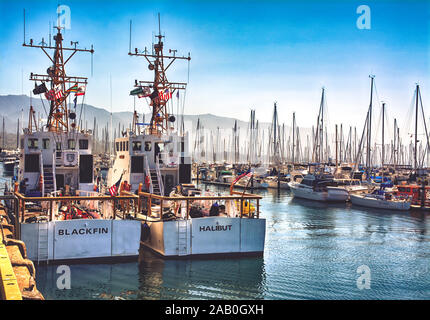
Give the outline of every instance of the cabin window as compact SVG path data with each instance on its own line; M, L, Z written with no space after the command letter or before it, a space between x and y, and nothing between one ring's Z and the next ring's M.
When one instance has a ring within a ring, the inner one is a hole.
M28 148L31 149L37 149L38 147L38 139L34 139L30 138L29 140L28 138Z
M86 139L80 139L79 142L79 149L86 150L88 149L88 140Z
M128 151L129 149L129 143L127 142L125 142L125 150Z
M119 142L116 142L116 151L119 151Z
M141 151L142 145L141 141L133 141L132 144L132 150L135 151Z
M68 142L68 149L73 150L74 150L76 145L76 141L72 139L69 139Z
M39 172L40 168L39 167L39 155L37 154L26 154L25 156L25 160L24 171L27 172Z
M146 143L145 141L145 151L151 151L152 147L152 146L151 142L147 141Z
M62 149L62 145L61 142L56 142L56 150L61 150Z
M123 148L123 142L120 142L120 151L121 151L125 150Z
M49 149L50 143L50 139L46 139L48 138L42 140L42 145L43 149Z
M143 156L132 156L131 159L131 173L142 173L144 172L143 161Z

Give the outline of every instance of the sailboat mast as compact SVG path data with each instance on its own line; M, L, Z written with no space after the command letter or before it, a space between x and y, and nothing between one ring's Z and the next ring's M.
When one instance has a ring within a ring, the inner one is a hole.
M416 115L415 120L415 132L414 151L414 169L417 170L417 150L418 136L417 132L418 128L418 100L419 90L419 86L417 83L416 90L416 112L415 110Z
M371 136L372 116L372 108L373 94L373 90L374 76L370 76L371 80L371 86L370 101L368 118L367 135L367 145L366 164L366 169L370 168L371 162L370 152L371 148Z
M381 163L382 167L384 166L385 154L384 136L384 132L385 116L385 103L383 103L382 106L382 156Z
M323 159L324 138L324 104L325 92L325 88L322 88L321 110L321 119L320 138L320 156L319 161L320 163Z
M292 152L292 162L293 168L294 170L295 154L295 127L296 129L295 122L295 111L293 114L293 128L292 126L293 133L292 131L293 136L292 141L293 141Z

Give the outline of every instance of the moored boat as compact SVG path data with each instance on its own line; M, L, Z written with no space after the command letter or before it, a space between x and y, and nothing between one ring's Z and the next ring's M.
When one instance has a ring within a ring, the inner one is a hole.
M152 115L149 123L139 125L137 112L134 116L132 129L122 137L115 139L116 157L108 175L109 184L122 179L129 181L131 193L137 193L140 198L140 206L136 218L142 222L142 234L141 245L163 257L193 257L203 255L262 255L264 250L266 220L260 216L259 203L261 196L249 194L245 192L232 192L227 195L220 195L199 189L191 184L192 164L188 146L188 134L180 129L181 125L175 125L176 118L168 112L168 103L170 99L186 89L187 83L176 83L167 81L165 66L169 66L176 60L186 60L190 61L191 57L165 56L163 52L164 48L163 37L160 31L153 46L153 54L145 53L128 53L132 56L144 56L149 63L149 68L155 75L151 81L136 81L134 90L130 91L130 95L141 95L149 98L152 111ZM215 181L211 176L211 168L202 168L196 167L200 179ZM230 180L229 174L222 174L226 182Z
M353 205L375 208L379 209L400 210L406 211L410 209L411 203L411 198L407 197L398 197L387 191L383 190L376 190L371 193L367 193L355 194L350 195L350 199Z
M310 200L331 202L329 201L338 202L345 202L348 198L348 191L343 188L337 187L333 182L333 178L325 178L313 175L314 174L307 174L300 183L296 182L290 182L289 185L294 197L296 197Z
M14 219L15 228L19 231L20 239L26 243L28 258L38 262L91 259L137 258L139 253L139 244L141 227L139 221L124 218L126 214L123 203L137 202L136 197L128 196L122 197L116 192L109 196L103 194L96 183L94 175L94 169L92 131L82 129L77 121L75 109L68 106L68 99L74 95L75 106L85 93L88 78L66 75L63 54L72 51L66 61L78 52L88 52L92 54L95 50L63 47L63 35L60 27L56 27L53 46L34 46L33 41L23 46L41 48L54 65L50 65L45 74L31 73L30 80L37 82L32 94L44 94L50 105L48 119L43 125L36 121L35 112L30 105L29 124L20 137L20 147L18 181L13 190L13 196L17 203ZM122 217L117 215L122 212Z

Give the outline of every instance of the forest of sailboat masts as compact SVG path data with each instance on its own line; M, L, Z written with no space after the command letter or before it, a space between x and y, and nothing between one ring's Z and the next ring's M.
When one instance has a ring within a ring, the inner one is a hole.
M396 118L391 115L389 105L377 99L374 76L370 76L369 105L361 123L353 125L339 123L333 124L328 117L325 88L321 88L321 100L315 104L315 124L311 127L301 127L296 120L296 113L292 111L289 119L280 119L278 115L278 106L276 101L273 105L273 114L271 123L260 123L254 110L250 111L249 121L245 123L234 120L230 129L220 128L213 129L213 125L206 123L211 129L205 128L205 123L200 119L184 127L184 115L176 114L178 120L175 124L175 128L189 135L189 149L194 163L244 164L254 166L279 166L288 164L307 165L311 163L332 164L369 167L392 166L400 166L411 169L429 167L430 160L429 130L425 115L420 86L416 84L409 107L404 108L405 113ZM94 132L94 153L101 153L107 156L114 154L113 141L127 132L139 131L139 117L135 111L133 123L112 125L112 120L105 123L98 123L96 118L90 120L83 117L80 122L80 128ZM2 141L3 147L14 147L15 135L9 134L5 136L3 128ZM305 117L310 117L308 111Z
M251 110L249 122L245 128L239 128L236 120L231 130L206 130L203 123L199 120L192 131L191 148L193 152L193 162L198 163L219 163L278 166L288 164L307 165L311 163L318 164L361 166L365 167L398 166L410 169L428 167L430 158L429 134L422 101L420 85L416 85L411 104L407 110L408 116L400 115L405 128L400 128L398 118L389 117L389 107L385 102L377 101L374 76L370 76L370 101L366 114L363 114L363 122L360 127L341 124L331 124L327 116L326 90L322 87L319 108L315 110L315 124L310 128L300 128L300 124L296 120L296 113L292 111L290 119L279 119L278 114L278 105L274 102L272 124L261 125L257 119L255 110Z

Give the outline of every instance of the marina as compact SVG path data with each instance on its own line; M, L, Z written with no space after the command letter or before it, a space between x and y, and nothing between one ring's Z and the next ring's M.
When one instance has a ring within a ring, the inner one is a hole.
M75 264L70 266L76 282L71 290L57 290L56 285L55 265L37 267L38 287L47 299L158 299L229 299L276 299L381 299L427 299L429 294L428 285L430 279L428 267L429 254L428 249L430 219L428 215L415 211L394 213L390 211L357 207L346 204L327 204L307 200L293 199L289 191L283 191L279 194L273 190L257 192L262 196L261 205L266 209L263 214L266 219L267 231L264 256L222 259L163 259L149 252L142 251L139 262L104 264ZM356 284L356 268L364 263L372 269L372 290L358 290ZM212 186L211 190L216 191L218 187Z
M128 20L127 28L118 28L108 40L96 23L87 35L86 13L76 9L74 29L70 29L70 6L57 4L57 22L49 22L49 38L41 37L41 11L22 10L23 39L15 63L21 64L21 95L5 94L0 86L0 115L3 119L0 148L0 298L6 300L191 300L313 300L430 299L430 137L428 125L429 84L418 71L393 85L387 77L391 70L375 68L346 77L336 61L325 53L336 76L323 76L290 52L293 39L279 39L285 46L269 54L269 63L253 53L231 54L233 40L243 42L235 32L226 38L209 24L190 30L187 24L195 18L176 20L168 9L164 15L155 10L151 18ZM214 50L205 46L216 38L223 41L225 61L214 58ZM311 76L292 81L284 58L277 57L287 55L294 74L303 74L301 68L318 79L310 82ZM59 286L58 268L70 271L67 288ZM271 84L264 89L248 80L257 75ZM279 22L290 37L291 26L276 20L266 25L271 31ZM357 37L350 46L355 47L362 35L349 28L344 37ZM281 62L282 76L276 75L271 60ZM282 8L290 5L303 14L303 5L281 3ZM118 13L123 27L128 14ZM411 71L422 70L409 60ZM106 50L118 39L117 50ZM264 45L272 42L259 32ZM340 3L337 10L351 9ZM5 86L3 69L0 84ZM100 103L100 108L88 103Z

